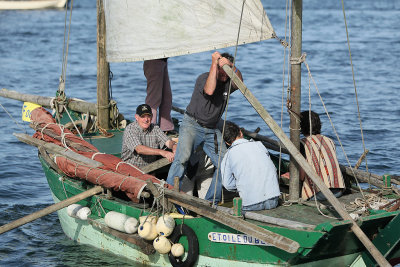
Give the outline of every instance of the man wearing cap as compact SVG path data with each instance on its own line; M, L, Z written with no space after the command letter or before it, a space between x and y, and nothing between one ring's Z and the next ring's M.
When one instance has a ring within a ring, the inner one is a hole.
M220 147L222 136L220 130L217 129L217 125L225 109L228 94L238 88L235 84L230 82L229 78L222 67L227 64L233 68L233 57L227 53L214 52L212 55L212 63L210 67L210 71L202 74L197 79L191 100L186 109L182 124L179 130L179 142L176 155L168 174L167 183L174 185L174 177L178 177L182 181L186 168L189 159L198 146L203 146L203 150L211 160L214 166L218 167L219 151L221 154L221 159L226 149L225 145ZM214 205L221 200L221 194L222 188L220 171L215 170L211 184L205 198L207 200L214 201ZM241 73L234 67L234 72L242 79Z
M135 117L136 121L128 125L124 131L121 158L126 162L130 163L138 167L143 167L157 160L159 156L166 157L171 163L174 159L177 144L166 136L162 130L158 126L151 123L152 117L153 116L151 107L145 103L137 107ZM172 152L162 149L166 147L172 150Z

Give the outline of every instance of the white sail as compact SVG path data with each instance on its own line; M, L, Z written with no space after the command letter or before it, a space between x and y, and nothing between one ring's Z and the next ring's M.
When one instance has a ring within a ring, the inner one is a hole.
M106 49L108 62L120 62L139 61L158 58L170 57L229 47L236 45L242 8L243 0L117 0L104 0L104 5L106 21ZM239 44L255 42L272 38L274 31L271 24L264 10L260 0L246 0L244 6L240 32Z

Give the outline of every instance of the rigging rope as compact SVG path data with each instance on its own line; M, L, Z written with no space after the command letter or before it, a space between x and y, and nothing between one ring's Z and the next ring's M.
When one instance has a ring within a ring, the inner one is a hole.
M100 197L96 197L96 201L94 205L93 207L92 205L91 212L93 208L96 208L99 217L104 217L107 213L104 209L102 205L102 200L104 200ZM101 211L103 211L104 216L101 216ZM98 205L101 209L99 212L99 210Z
M313 83L313 84L320 99L326 114L328 114L327 115L332 127L338 142L339 142L341 148L346 159L347 163L351 170L356 181L357 185L360 189L360 191L364 198L364 195L359 183L358 179L351 164L345 151L342 143L334 125L328 111L326 106L319 91L318 87L315 81L312 76L309 66L305 60L304 63L308 71L309 78L310 78ZM309 95L310 106L311 104L311 99Z
M17 125L19 127L26 133L27 133L26 128L24 129L14 118L0 102L0 105L8 115Z
M53 125L58 126L60 130L60 135L61 139L60 141L64 148L65 147L67 150L71 150L68 146L66 142L66 140L65 136L69 134L73 135L71 134L73 133L65 133L64 130L65 126L60 124L54 123L46 123L48 124L44 125L42 129L40 131L41 137L44 141L44 131L48 126Z
M65 5L65 11L64 34L63 46L62 65L62 69L59 81L59 88L57 94L57 98L52 100L52 104L55 108L56 114L56 118L60 124L60 114L64 106L66 112L78 133L83 140L82 135L71 116L66 106L67 104L67 99L65 93L65 87L67 67L70 36L71 30L72 18L73 4L73 0L71 0L70 7L69 19L68 28L68 33L66 38L67 27L68 9L68 5Z
M349 37L347 23L345 11L344 4L343 0L342 1L342 7L344 18L345 27L346 31L346 35L349 53L349 56L351 65L353 82L355 92L356 102L357 106L358 116L360 127L361 135L364 153L366 150L366 148L363 133L362 123L359 106L357 89L355 79L354 67L353 64L351 51ZM367 156L366 158L365 156L366 170L368 172Z
M364 194L360 186L359 182L355 173L350 163L341 141L331 119L317 86L311 74L310 68L305 60L305 52L301 57L296 59L292 58L290 60L290 64L299 64L304 62L306 66L308 71L309 85L309 109L311 112L311 81L313 82L320 99L327 115L340 145L345 156L347 162L351 170L362 195L366 202L369 202L366 199ZM348 30L345 12L343 0L342 1L342 6L343 12L346 31L347 42L348 46L352 72L353 81L356 99L358 116L360 126L362 141L364 154L366 150L365 143L363 133L362 123L358 99L357 89L355 79L354 69L352 59L350 46ZM290 101L288 95L287 101L288 112L293 113L291 109ZM367 159L365 159L366 165L366 170L368 173L368 168ZM281 159L281 151L280 153L280 161ZM289 96L289 87L288 89L288 94ZM297 115L296 113L292 115ZM323 215L321 211L319 212Z
M84 140L84 139L76 125L69 112L67 108L65 108L65 110L70 119L74 126L74 127L78 133L82 140Z
M71 0L70 7L70 12L68 30L68 34L66 39L66 35L67 24L68 10L68 4L65 5L65 15L64 36L63 46L62 65L62 69L60 78L59 91L58 91L60 96L65 95L65 91L64 93L65 87L66 76L67 64L67 59L68 55L69 43L70 34L72 17L73 4L73 0Z
M64 185L65 178L62 176L60 176L59 179L59 181L61 181L65 195L67 199L69 198L67 194L67 192L65 188L65 183Z
M83 140L83 138L80 132L70 114L66 106L67 105L67 101L65 93L65 88L66 76L68 57L69 44L71 28L72 20L73 0L71 0L70 7L68 30L68 33L66 37L67 28L68 8L68 4L65 5L65 12L64 31L63 48L62 63L62 67L61 74L59 80L59 87L57 93L57 98L52 98L52 106L54 106L58 123L60 123L60 113L64 108L66 112L78 133Z

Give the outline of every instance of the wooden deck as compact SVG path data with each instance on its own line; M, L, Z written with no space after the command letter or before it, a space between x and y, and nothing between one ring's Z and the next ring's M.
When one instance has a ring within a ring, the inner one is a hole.
M338 221L342 220L338 214L330 204L328 201L317 202L326 206L319 211L315 205L316 203L315 201L308 201L304 204L294 204L290 205L280 204L277 208L269 210L255 211L253 212L277 218L284 219L307 224L316 225L321 224L319 223ZM345 205L348 205L352 202L357 198L362 198L361 192L341 196L338 200ZM322 211L324 215L321 214Z

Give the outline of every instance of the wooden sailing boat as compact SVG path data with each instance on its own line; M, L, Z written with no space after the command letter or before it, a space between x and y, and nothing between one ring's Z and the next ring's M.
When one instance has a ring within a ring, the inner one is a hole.
M31 10L36 9L55 8L63 8L67 2L67 0L37 0L19 1L7 0L4 0L0 1L0 10Z
M349 264L355 261L360 255L365 254L366 260L372 260L364 246L358 240L358 226L371 238L378 233L380 237L373 239L388 259L400 256L396 247L399 237L390 230L398 226L398 212L389 212L373 214L365 217L355 225L340 209L339 214L346 220L340 221L326 219L316 215L314 208L306 206L293 206L259 215L269 223L237 219L222 211L212 209L209 204L198 199L179 194L165 189L165 196L171 201L194 211L205 217L177 219L176 222L181 225L186 225L193 229L199 245L198 257L193 262L200 266L213 266L218 264L255 265L297 265L318 266L322 264ZM150 244L134 235L119 232L107 226L103 219L106 212L117 211L137 218L143 211L146 215L150 210L144 210L142 205L136 205L121 199L109 198L106 194L83 199L80 204L97 211L87 221L68 216L65 210L59 210L59 218L66 235L82 243L90 244L137 261L159 266L170 264L168 257L154 252ZM61 154L64 152L42 143L37 143L41 153L40 158L56 203L84 191L92 185L58 173L60 170L47 155ZM242 84L241 89L246 92L245 96L255 107L258 112L290 151L294 158L301 163L302 159L298 152L281 132L261 106ZM108 90L100 90L108 84L108 64L104 57L99 56L98 107L109 106ZM76 105L78 112L91 112L98 115L99 126L105 129L109 128L109 111L104 108L97 108L86 103L84 108L72 100L69 107ZM121 137L118 131L109 130L115 136L110 138L85 137L101 151L107 151L106 145L112 140L116 140ZM102 27L99 27L99 54L104 56L105 50ZM283 220L285 214L296 213L297 220ZM186 250L193 254L196 250L186 243ZM84 161L76 155L68 155L76 161ZM25 136L18 136L28 142L35 142ZM152 194L157 194L148 183L148 188ZM96 162L84 162L94 168ZM49 105L49 99L44 99L44 105ZM372 255L381 260L374 250ZM385 247L390 237L390 247ZM100 11L99 22L103 20ZM310 177L315 174L308 170ZM299 83L292 86L300 88ZM274 246L265 246L267 242ZM334 203L338 200L330 199ZM298 12L296 17L301 18ZM295 11L299 11L297 5ZM66 177L60 180L60 176ZM272 231L267 232L261 229Z

